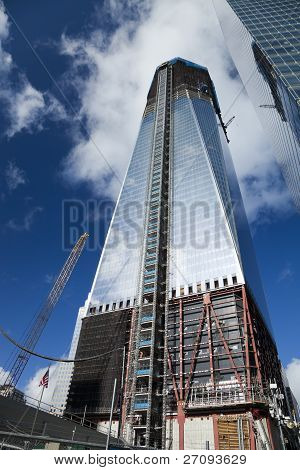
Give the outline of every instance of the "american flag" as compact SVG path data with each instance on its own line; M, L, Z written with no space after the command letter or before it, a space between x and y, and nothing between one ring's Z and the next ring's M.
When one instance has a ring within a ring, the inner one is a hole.
M49 378L49 369L48 369L40 381L39 386L44 386L42 387L48 388Z

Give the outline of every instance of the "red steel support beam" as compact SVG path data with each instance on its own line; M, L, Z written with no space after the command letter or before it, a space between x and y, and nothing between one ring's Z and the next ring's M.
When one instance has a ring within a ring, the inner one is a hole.
M248 322L249 326L250 334L254 356L255 362L257 369L257 375L258 381L261 386L263 386L262 381L261 371L257 352L256 343L254 337L252 321L250 313L247 299L247 295L246 290L244 285L242 288L243 294L243 298L245 298L245 302L247 317Z
M179 402L179 398L178 389L176 382L175 376L173 370L171 358L169 350L168 352L168 364L170 372L172 376L172 379L174 390L176 401Z
M213 343L211 331L211 322L210 309L210 305L206 304L205 308L206 312L206 316L208 335L209 357L210 367L210 375L211 383L215 388L214 375L214 370L213 351Z
M201 335L205 318L205 310L203 310L203 316L200 318L199 325L195 342L194 347L191 363L188 379L185 386L185 393L184 395L186 400L188 396L192 379L193 374L194 372L196 361L196 357L200 342L201 338Z
M249 346L248 329L247 310L246 293L244 288L242 289L243 309L243 314L244 332L245 354L246 371L247 383L247 389L248 399L250 399L251 395L251 380L250 367Z
M180 386L179 395L180 399L177 402L177 419L179 427L179 450L184 450L184 438L185 416L183 396L183 386L184 388L183 374L184 370L183 369L183 303L181 298L179 305L179 325L180 345L179 351L180 355L179 360L180 358Z
M185 423L185 419L184 402L182 401L178 401L177 404L177 420L179 427L179 450L184 450L184 439Z
M226 351L233 370L237 380L242 390L243 390L243 386L241 378L234 361L224 336L219 321L212 305L210 307L213 313L216 324L221 338L225 349Z
M180 370L179 368L180 376L180 391L179 389L180 397L181 402L183 399L183 386L184 388L183 380L183 307L183 303L181 299L179 306L179 331L180 341L179 350Z

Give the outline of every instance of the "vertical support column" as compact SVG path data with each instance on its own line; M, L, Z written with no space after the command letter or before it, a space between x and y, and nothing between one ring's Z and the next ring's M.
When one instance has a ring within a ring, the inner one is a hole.
M247 308L246 295L244 285L242 288L243 311L243 313L244 333L245 351L245 359L246 369L247 391L247 395L249 401L251 398L251 380L250 365L249 348L248 327L247 312Z
M204 297L204 301L206 317L208 334L209 357L210 365L210 371L211 383L214 389L215 384L214 381L214 371L213 350L213 343L211 329L211 322L210 307L211 303L210 294L205 294Z
M183 302L180 298L179 307L179 331L180 343L179 347L180 373L180 381L179 400L177 404L177 419L179 427L179 450L184 450L184 430L185 422L184 399L184 394L183 396L184 389L183 372L184 368L183 361Z
M179 363L180 369L180 399L182 402L183 398L183 391L184 387L183 378L183 304L182 299L180 299L179 308L179 335L180 339L179 350L179 355L180 365Z
M258 357L255 339L254 336L252 321L250 313L247 299L247 295L245 287L246 286L242 286L243 295L243 299L245 299L245 309L249 327L251 340L253 349L254 357L257 370L257 378L259 383L261 387L263 386L262 381L261 371L259 362Z
M185 421L185 417L184 402L180 400L177 404L177 419L179 427L179 450L184 450L184 441Z

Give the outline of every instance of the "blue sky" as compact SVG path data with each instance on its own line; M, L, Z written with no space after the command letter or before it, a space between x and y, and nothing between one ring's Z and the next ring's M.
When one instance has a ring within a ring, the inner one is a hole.
M231 103L242 88L228 55L212 8L204 2L191 1L189 13L185 11L183 0L173 3L172 13L168 14L168 2L136 2L107 2L62 0L58 2L30 0L23 2L12 0L3 3L10 10L0 16L1 55L3 59L1 69L0 156L0 261L1 325L15 338L19 338L47 295L53 276L59 272L69 252L64 246L62 201L78 199L88 209L91 237L37 348L42 353L58 356L67 353L79 307L83 305L89 291L103 245L108 219L131 153L149 86L156 66L165 60L179 55L209 67L225 117L237 116L230 128L231 147L251 224L257 256L279 352L284 366L299 356L299 300L300 256L299 249L300 219L293 207L273 156L247 97L243 91L233 108ZM37 358L32 358L19 384L21 389L45 363ZM11 346L0 337L0 366L6 369ZM24 34L46 67L46 71L24 38ZM112 177L105 159L118 177ZM98 203L101 208L100 213L94 214Z

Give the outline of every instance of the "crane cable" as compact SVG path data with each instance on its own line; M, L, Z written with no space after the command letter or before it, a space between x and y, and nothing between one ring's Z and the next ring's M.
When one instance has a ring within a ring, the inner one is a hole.
M58 358L41 354L40 354L29 349L21 345L8 335L8 334L0 325L0 332L2 335L4 337L15 346L20 349L34 356L44 359L56 362L69 363L75 363L87 361L97 359L112 353L118 350L124 349L123 347L117 348L102 354L85 358L76 359L72 359Z

